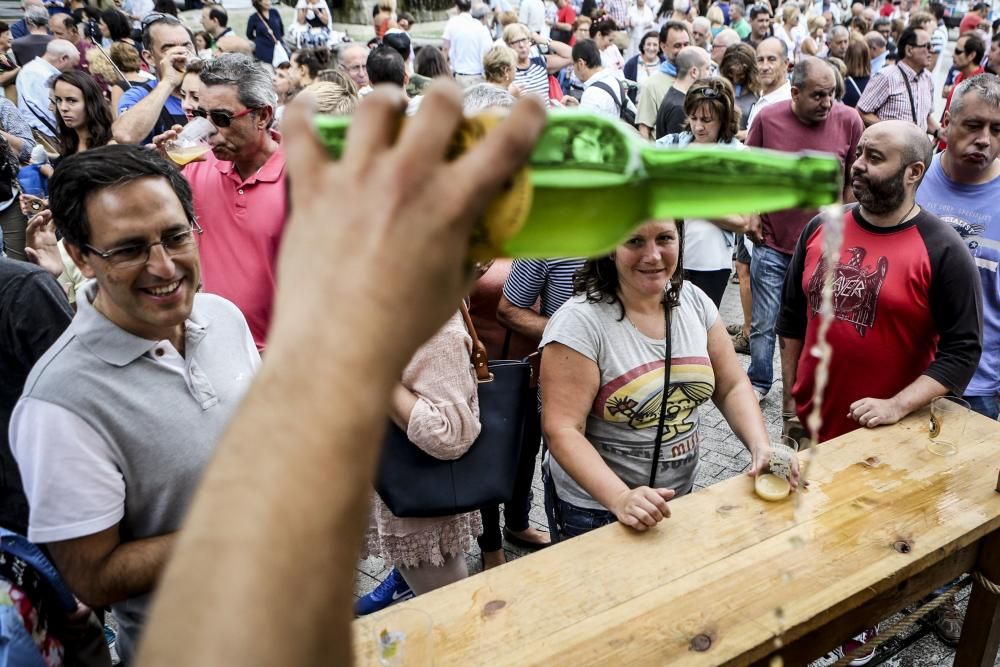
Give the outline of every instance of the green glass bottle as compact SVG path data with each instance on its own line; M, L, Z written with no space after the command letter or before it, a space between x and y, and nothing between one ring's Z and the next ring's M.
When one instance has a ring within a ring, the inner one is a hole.
M796 208L812 209L839 201L842 190L842 166L835 156L817 153L786 153L756 149L740 150L714 145L660 148L643 140L632 128L612 118L577 110L551 111L524 173L515 178L511 191L500 196L486 216L484 227L473 240L471 253L476 260L493 256L535 258L592 257L611 251L640 223L651 219L706 218ZM316 125L321 139L335 158L341 156L350 117L317 116ZM498 121L498 116L482 115L468 118L450 154L458 154Z

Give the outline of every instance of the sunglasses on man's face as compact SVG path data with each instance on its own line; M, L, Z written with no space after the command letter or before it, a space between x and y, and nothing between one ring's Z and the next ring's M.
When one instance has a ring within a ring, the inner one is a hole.
M240 112L234 114L230 112L222 110L207 110L200 108L196 108L192 110L192 114L196 116L209 119L212 124L219 128L229 128L233 120L243 117L260 109L258 108L248 108Z

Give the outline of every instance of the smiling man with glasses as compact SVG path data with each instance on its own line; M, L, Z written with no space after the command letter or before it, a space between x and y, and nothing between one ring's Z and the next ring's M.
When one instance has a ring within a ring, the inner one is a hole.
M933 99L934 83L929 68L931 60L931 36L926 30L907 28L900 36L898 44L898 54L900 58L896 66L884 68L871 79L860 98L856 107L865 125L870 126L882 120L900 120L912 122L936 139L941 131L937 121L933 116Z
M195 115L208 119L217 131L208 139L213 149L204 161L187 164L183 173L191 185L197 218L204 223L206 232L200 241L205 291L223 296L237 305L245 316L257 346L263 349L271 315L271 306L275 284L275 260L286 214L286 191L283 181L285 158L280 135L271 129L277 97L271 76L250 57L238 54L225 54L205 62L199 75L202 86ZM155 138L155 142L161 147L175 135L170 131Z
M54 221L74 262L89 280L78 291L77 312L66 330L33 367L11 418L10 441L29 505L28 537L46 546L54 564L75 595L93 609L110 606L118 624L118 653L129 665L146 615L146 607L195 489L221 435L261 362L245 322L235 305L214 295L198 293L202 275L196 238L200 232L187 183L174 167L154 152L134 146L111 145L65 157L50 182L50 202Z

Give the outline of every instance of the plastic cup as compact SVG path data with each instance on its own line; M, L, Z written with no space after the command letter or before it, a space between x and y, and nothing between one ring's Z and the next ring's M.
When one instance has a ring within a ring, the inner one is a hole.
M780 442L772 443L772 453L769 461L768 472L756 475L754 488L756 494L764 500L777 501L784 499L789 495L791 488L789 480L791 474L792 462L796 456L800 445L797 440L788 436L781 436Z
M211 150L209 140L217 131L214 125L206 118L197 117L193 119L185 126L177 138L167 143L166 150L168 157L178 165L183 166L201 157Z
M433 626L431 616L425 612L417 609L398 609L379 615L372 628L379 664L385 667L421 667L433 664Z
M926 446L930 452L939 456L950 456L958 453L958 444L964 435L970 410L969 403L959 398L942 396L932 400L930 408L931 414L929 430L930 443Z

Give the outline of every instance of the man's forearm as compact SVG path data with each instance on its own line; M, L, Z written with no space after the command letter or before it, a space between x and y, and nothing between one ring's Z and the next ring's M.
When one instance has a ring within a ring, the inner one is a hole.
M944 395L950 391L947 387L927 375L921 375L913 382L898 393L892 399L904 416L929 404L933 398Z
M797 375L797 368L804 342L800 339L779 337L779 342L781 365L781 371L783 387L783 412L794 412L795 403L791 396L791 391Z
M0 74L0 86L5 86L10 84L14 82L21 69L20 67L16 68L16 69Z
M350 622L354 568L368 514L368 500L391 387L397 378L372 376L372 369L385 368L385 361L359 343L352 349L325 346L314 355L302 355L300 349L286 349L274 340L260 374L219 445L181 536L177 556L166 572L152 617L156 632L148 632L142 656L150 665L287 664L351 664ZM264 632L286 618L303 619L295 642L246 643L245 637ZM241 609L242 623L209 625L197 619L223 616L231 609ZM162 607L177 612L195 599L199 600L199 615L156 612ZM349 342L358 332L326 332L330 338ZM299 571L319 572L322 576L303 579L294 575ZM254 516L254 522L232 521L232 516ZM295 408L276 411L269 408L277 403ZM310 625L309 618L324 617L324 623ZM185 637L184 646L177 645L176 637ZM308 584L288 588L290 581ZM350 410L330 408L350 404Z
M880 120L876 114L859 111L859 114L865 126L870 126L876 123Z
M113 124L112 129L115 141L124 144L137 144L152 132L167 100L173 92L171 86L161 82L145 97L126 111L120 114Z
M49 547L55 562L72 590L84 603L93 608L100 608L151 592L155 588L174 542L174 533L119 544L90 572L73 558L73 554L56 543Z
M549 318L538 313L528 308L523 308L512 304L503 296L497 310L497 318L500 324L510 330L533 339L540 339L548 322Z
M6 140L14 154L19 156L23 148L23 140L15 135L9 133L5 131L0 131L0 135Z

